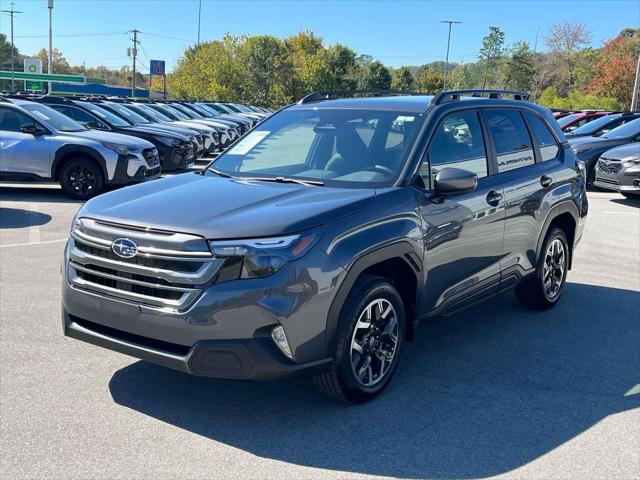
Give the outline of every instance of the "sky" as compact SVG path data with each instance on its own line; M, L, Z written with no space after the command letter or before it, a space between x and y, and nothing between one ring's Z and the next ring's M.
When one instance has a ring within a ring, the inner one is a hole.
M245 0L227 1L202 0L201 41L220 39L226 32L233 35L264 34L285 37L303 30L312 30L328 44L342 43L361 53L366 53L390 66L417 65L444 59L447 45L447 26L440 20L457 20L463 23L453 26L450 51L450 62L475 62L483 37L491 26L498 26L505 32L507 45L521 39L534 48L538 29L537 51L545 51L544 34L552 24L565 20L581 22L593 32L592 46L597 47L626 27L640 27L640 0L523 1L371 1L289 1ZM71 64L102 65L116 68L132 64L125 51L131 44L129 29L141 30L139 56L143 73L148 70L149 59L166 60L169 72L186 47L196 42L199 0L54 0L53 21L54 47L62 51ZM47 0L13 0L16 10L23 12L15 17L14 32L16 45L21 53L29 55L48 45L48 19ZM9 35L10 23L7 15L1 15L0 32ZM11 9L10 0L0 0L1 10Z

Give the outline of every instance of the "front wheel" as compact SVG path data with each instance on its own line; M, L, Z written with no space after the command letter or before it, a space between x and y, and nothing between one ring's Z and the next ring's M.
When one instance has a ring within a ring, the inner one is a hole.
M86 200L100 193L104 187L104 177L101 169L96 163L88 159L80 158L81 159L70 160L63 166L60 177L60 184L64 193L73 198L79 200Z
M359 403L372 399L385 389L396 370L404 339L405 317L404 307L400 296L396 289L382 278L370 276L363 276L357 280L343 307L338 324L333 360L330 370L315 377L314 382L321 392L330 397L349 403Z
M560 228L553 228L547 235L536 269L535 273L523 281L516 289L516 295L521 305L528 309L537 310L549 309L556 305L564 288L568 269L570 252L565 233Z

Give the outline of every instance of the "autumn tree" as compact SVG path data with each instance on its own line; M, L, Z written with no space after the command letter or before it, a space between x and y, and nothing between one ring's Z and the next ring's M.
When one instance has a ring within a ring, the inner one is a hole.
M588 89L591 93L598 96L608 96L616 98L623 106L628 107L631 102L637 61L640 54L640 30L625 29L616 37L605 43L600 60L595 69L596 73Z
M68 74L72 73L72 68L62 52L59 50L54 48L52 53L53 65L53 73L62 74ZM49 72L48 67L48 49L43 48L35 54L35 57L39 59L42 63L42 68L43 72Z
M589 29L583 24L567 21L563 21L552 26L545 37L545 42L551 53L556 53L560 61L557 66L561 68L558 72L561 76L558 87L560 92L566 95L576 87L576 68L579 58L578 53L580 49L590 44L592 35Z
M443 81L443 70L432 64L428 64L420 67L417 72L415 80L415 83L418 90L425 93L432 94L436 93L442 89Z
M414 79L412 74L409 68L404 66L397 69L393 71L391 87L398 90L405 91L412 91L414 84Z

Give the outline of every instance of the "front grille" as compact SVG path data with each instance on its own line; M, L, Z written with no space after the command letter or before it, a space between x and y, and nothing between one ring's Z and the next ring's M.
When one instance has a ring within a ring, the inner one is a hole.
M142 154L147 163L150 168L153 168L160 165L160 160L158 150L155 148L150 148L143 150Z
M191 306L209 283L215 280L224 261L212 256L204 239L193 235L148 230L138 227L130 227L83 218L73 224L69 254L69 281L74 287L97 294L151 307L183 311ZM112 250L112 243L119 238L126 238L137 244L137 254L130 258L121 257Z
M618 174L622 169L622 164L620 160L609 159L605 158L600 158L597 163L597 169L603 173L612 174Z

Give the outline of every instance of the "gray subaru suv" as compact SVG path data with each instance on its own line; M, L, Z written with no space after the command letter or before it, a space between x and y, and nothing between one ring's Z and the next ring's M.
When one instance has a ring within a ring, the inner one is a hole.
M75 199L85 200L99 194L107 186L142 182L160 177L160 162L157 149L148 141L127 135L90 130L68 117L45 105L17 98L0 97L0 180L37 181L59 181L64 193Z
M582 235L588 209L583 168L548 110L531 103L522 91L446 91L433 97L380 95L347 98L317 91L265 120L199 173L188 173L102 195L86 203L74 219L64 258L62 290L63 331L68 336L191 374L222 378L269 380L308 375L326 395L347 402L363 402L377 395L389 384L406 343L414 338L417 323L430 317L450 315L511 289L526 309L549 309L559 302L575 248Z

